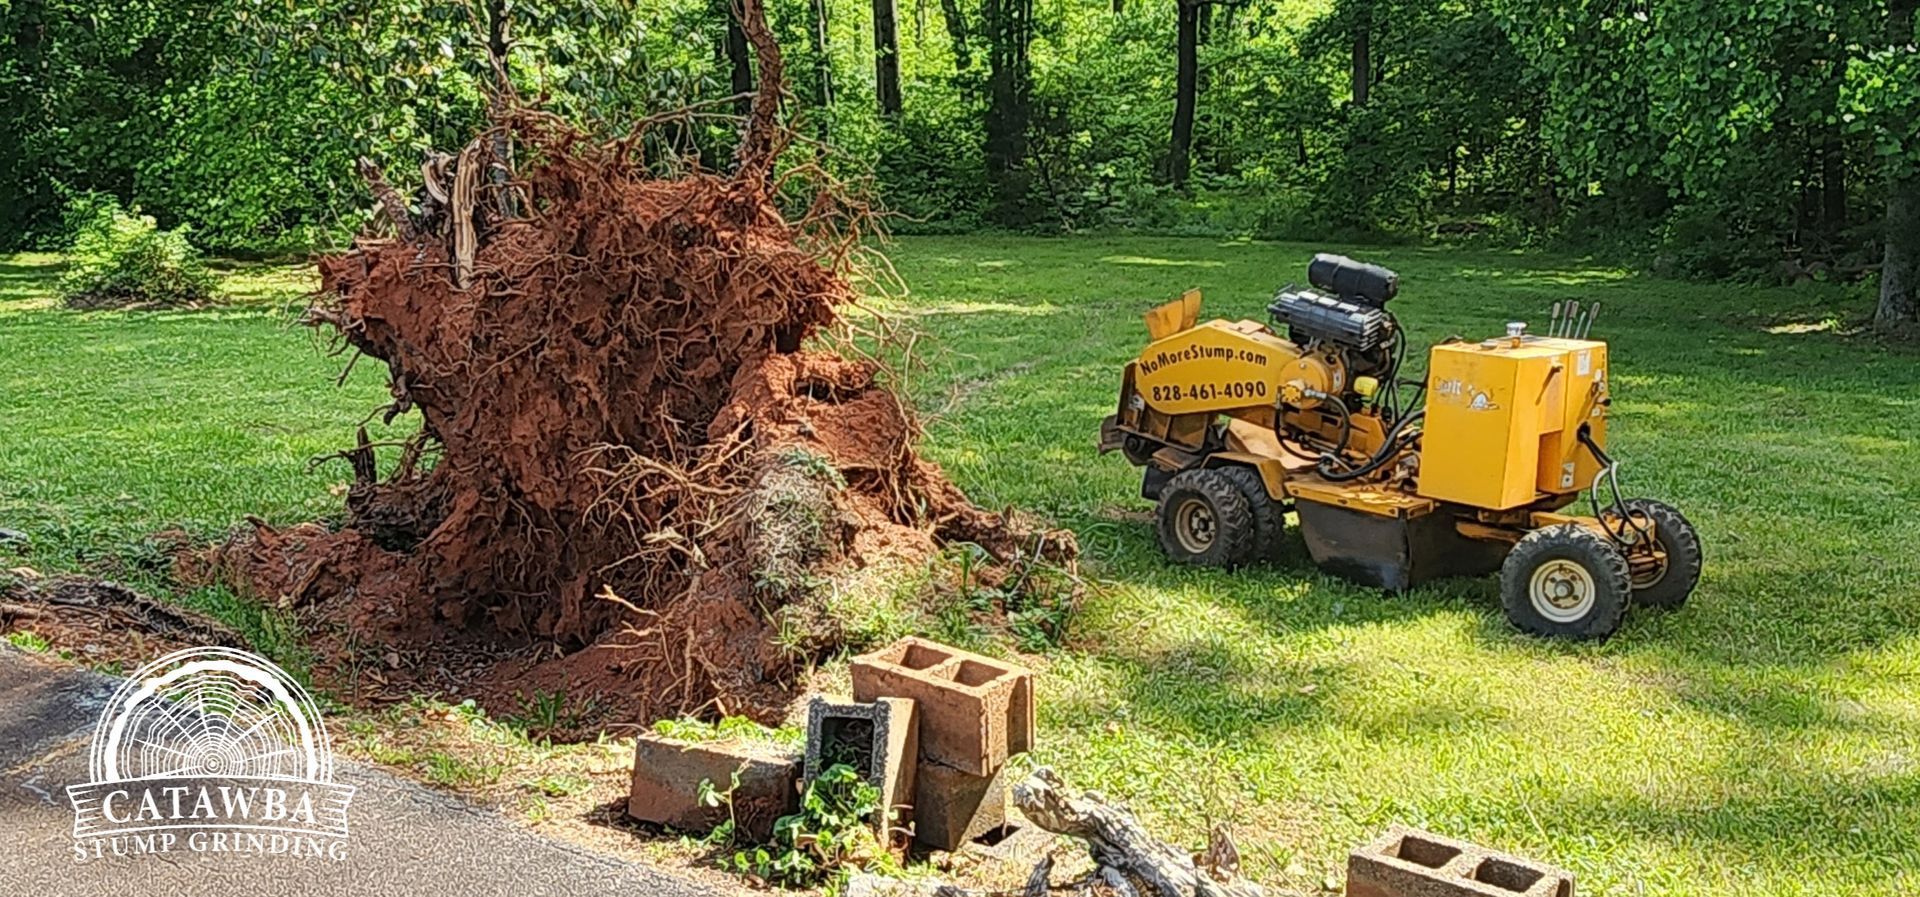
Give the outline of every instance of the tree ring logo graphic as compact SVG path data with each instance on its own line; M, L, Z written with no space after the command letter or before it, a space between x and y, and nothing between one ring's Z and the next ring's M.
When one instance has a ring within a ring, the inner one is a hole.
M111 697L91 741L88 783L67 788L74 810L75 858L167 852L179 848L200 851L344 857L348 807L354 788L333 782L331 747L318 707L303 687L270 661L244 651L209 646L170 653L137 670Z

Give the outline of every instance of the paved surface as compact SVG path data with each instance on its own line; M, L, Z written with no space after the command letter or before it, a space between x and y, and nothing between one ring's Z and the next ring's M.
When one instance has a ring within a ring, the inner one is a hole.
M120 680L46 662L0 642L0 894L44 897L142 897L146 895L225 897L372 894L383 895L440 894L462 897L617 894L626 897L720 897L726 893L654 868L542 838L496 814L362 764L336 759L335 778L357 788L349 812L351 830L344 859L200 853L179 849L163 854L76 860L72 836L74 814L64 789L87 779L88 742L101 711Z

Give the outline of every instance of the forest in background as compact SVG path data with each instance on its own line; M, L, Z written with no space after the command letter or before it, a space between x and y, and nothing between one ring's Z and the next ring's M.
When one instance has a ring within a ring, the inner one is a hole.
M1853 279L1882 274L1877 322L1899 330L1920 319L1920 54L1914 51L1914 0L1130 0L770 0L769 15L789 58L796 122L818 142L788 157L871 181L899 231L1152 232L1290 239L1441 238L1568 246L1620 255L1659 272L1700 278ZM109 194L223 252L283 252L342 242L370 207L352 164L363 154L390 171L415 170L428 149L456 150L484 117L495 57L519 94L610 134L667 109L692 113L650 130L640 149L652 160L695 155L723 169L735 135L735 98L753 86L754 65L728 0L126 0L0 0L0 249L45 246L61 239L63 210L89 194Z

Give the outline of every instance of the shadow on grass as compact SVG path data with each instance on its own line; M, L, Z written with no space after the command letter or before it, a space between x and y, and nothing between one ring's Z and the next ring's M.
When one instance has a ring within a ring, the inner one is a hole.
M53 255L22 254L11 256L0 256L0 302L18 302L44 299L57 302L58 283L67 266L61 257Z
M1204 740L1228 742L1252 736L1276 726L1302 726L1327 719L1326 703L1352 684L1344 670L1252 656L1242 645L1214 638L1201 638L1164 651L1121 661L1131 705L1152 726L1170 725Z

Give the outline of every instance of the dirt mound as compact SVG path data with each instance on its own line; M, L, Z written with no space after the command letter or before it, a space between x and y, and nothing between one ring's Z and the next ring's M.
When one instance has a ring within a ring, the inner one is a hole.
M779 646L777 612L822 578L885 558L926 558L942 541L974 541L1005 562L1024 552L1071 558L1070 536L1032 530L974 507L914 446L918 428L873 361L832 353L817 339L856 294L850 279L858 209L825 191L798 222L787 220L773 199L772 164L787 141L776 119L781 65L755 3L748 3L749 34L760 55L762 82L731 176L689 170L657 177L644 165L645 135L599 144L544 113L510 112L458 156L429 164L422 214L411 213L378 176L371 178L398 233L319 260L322 287L312 318L390 369L393 415L417 409L423 428L382 478L363 430L344 528L254 526L184 570L189 577L226 579L259 597L302 608L323 644L319 677L351 682L431 679L501 705L556 694L594 703L600 717L633 721L695 711L777 715L797 664L807 659ZM510 135L518 168L509 185L488 179L499 135Z

